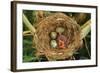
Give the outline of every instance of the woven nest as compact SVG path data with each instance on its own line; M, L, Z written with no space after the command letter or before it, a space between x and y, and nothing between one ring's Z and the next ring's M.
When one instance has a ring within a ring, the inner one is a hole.
M76 51L77 51L81 44L80 45L81 41L80 35L81 31L80 26L71 18L68 16L62 13L55 13L45 18L37 24L36 34L38 39L34 38L34 39L36 46L35 46L37 51L36 56L40 56L42 55L47 56L45 57L49 60L69 59L68 58L72 57L73 53ZM66 47L62 49L58 48L60 47L55 48L55 49L50 46L50 40L51 42L50 34L53 30L54 32L57 27L62 27L66 30L63 32L63 34L66 38L67 40L65 45Z

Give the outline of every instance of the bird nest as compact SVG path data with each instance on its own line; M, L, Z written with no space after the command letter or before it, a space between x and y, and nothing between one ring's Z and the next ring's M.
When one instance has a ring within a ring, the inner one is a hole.
M80 45L81 41L80 33L81 33L80 25L77 24L73 19L66 15L62 13L55 13L51 15L47 17L46 17L38 23L36 27L37 27L36 30L36 37L34 37L33 41L35 42L35 46L37 51L36 56L39 56L44 55L49 61L52 60L56 60L67 59L71 57L72 57L74 52L77 51L81 44ZM65 36L60 39L63 39L64 43L64 47L62 48L58 46L54 47L56 48L51 47L50 43L52 39L50 36L50 33L56 31L57 27L58 28L60 27L64 29L64 32L61 34L57 33L57 35L58 35L56 39L54 40L57 40L57 44L59 44L59 39L58 37Z

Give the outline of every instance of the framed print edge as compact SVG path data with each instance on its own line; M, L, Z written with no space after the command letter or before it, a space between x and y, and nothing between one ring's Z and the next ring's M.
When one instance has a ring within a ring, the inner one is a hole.
M16 46L16 17L15 19L16 15L16 4L13 0L11 3L11 71L16 71L16 51L17 53Z
M97 38L98 32L97 30L98 26L97 28L98 24L97 21L98 23L97 13L98 15L97 10L98 10L97 6L93 6L83 5L72 5L70 4L66 5L68 4L63 4L49 3L45 3L33 2L19 1L12 1L11 4L11 71L15 72L24 71L30 71L41 70L45 70L60 69L64 69L68 68L66 69L73 68L79 68L90 67L94 67L98 66L98 46L97 48L98 44L97 46L98 42L98 36ZM95 38L96 42L95 40L96 46L96 59L95 63L96 61L95 65L86 65L82 66L84 65L80 66L74 66L62 67L58 67L44 68L40 68L32 69L34 68L28 69L17 69L17 40L18 42L17 37L17 14L16 7L17 9L17 4L20 4L18 3L23 4L34 4L38 5L36 4L41 5L39 4L44 5L52 5L50 6L54 5L55 7L55 5L60 6L70 6L75 7L73 6L80 7L84 7L89 8L87 7L91 8L95 8L96 10L96 40Z
M96 8L96 66L98 66L98 6L94 7Z

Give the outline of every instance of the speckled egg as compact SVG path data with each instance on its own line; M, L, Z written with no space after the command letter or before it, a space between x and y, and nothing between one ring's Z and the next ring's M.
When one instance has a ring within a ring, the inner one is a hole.
M62 33L66 30L62 27L57 27L56 30L56 32L61 34Z
M51 48L56 48L57 46L57 41L55 40L51 40L50 44Z
M55 32L51 32L50 35L51 39L56 39L57 37L57 33Z

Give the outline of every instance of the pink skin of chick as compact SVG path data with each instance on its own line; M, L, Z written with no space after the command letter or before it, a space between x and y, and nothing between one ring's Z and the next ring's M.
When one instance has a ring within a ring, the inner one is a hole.
M58 43L58 47L62 49L66 47L65 45L66 45L67 40L65 36L60 34L59 34L57 38Z

